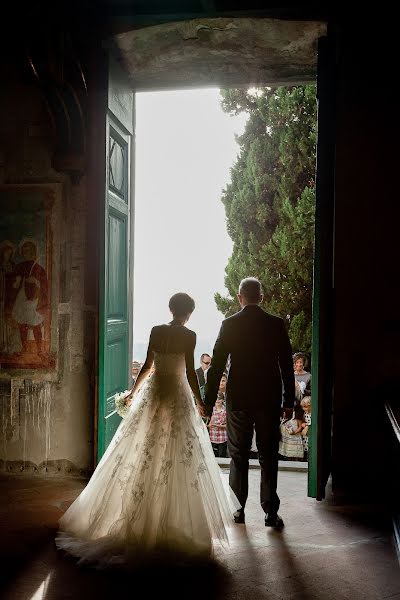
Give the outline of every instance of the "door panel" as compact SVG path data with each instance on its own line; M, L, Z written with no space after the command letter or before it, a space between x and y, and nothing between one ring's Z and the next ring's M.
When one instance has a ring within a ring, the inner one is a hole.
M105 113L106 145L106 168L104 212L102 222L104 227L101 260L100 308L99 323L99 373L98 424L98 451L97 456L99 461L108 446L120 422L120 418L115 412L113 397L116 392L126 390L131 385L131 362L132 316L131 305L133 278L133 271L131 263L132 219L132 160L134 93L126 77L117 63L110 61L107 109Z
M334 306L334 291L333 272L334 250L333 244L334 226L334 178L335 156L335 43L329 36L319 39L318 52L317 95L318 101L318 131L317 154L314 266L313 295L312 385L312 424L309 439L308 495L321 501L325 496L325 489L331 466L331 436L333 376Z
M108 264L108 284L107 288L108 294L108 320L123 321L127 318L127 276L126 278L128 260L127 253L127 219L116 213L110 207L108 237L109 241Z

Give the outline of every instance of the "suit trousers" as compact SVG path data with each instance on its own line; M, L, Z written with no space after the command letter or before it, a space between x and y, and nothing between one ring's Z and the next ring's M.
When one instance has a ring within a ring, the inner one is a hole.
M227 417L228 451L231 457L229 483L243 509L246 503L248 495L248 481L249 459L252 443L254 428L256 432L256 443L258 451L258 458L261 470L260 495L260 502L265 514L275 515L279 509L280 501L277 494L278 454L280 432L279 427L279 414L272 416L264 411L258 409L250 410L231 410L228 406Z

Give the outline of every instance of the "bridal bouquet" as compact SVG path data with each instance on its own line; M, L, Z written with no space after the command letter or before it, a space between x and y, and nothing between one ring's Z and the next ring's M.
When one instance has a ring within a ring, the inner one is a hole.
M130 406L126 405L125 401L130 392L130 390L125 390L124 392L120 392L116 393L114 397L116 412L123 418L126 416L129 410Z

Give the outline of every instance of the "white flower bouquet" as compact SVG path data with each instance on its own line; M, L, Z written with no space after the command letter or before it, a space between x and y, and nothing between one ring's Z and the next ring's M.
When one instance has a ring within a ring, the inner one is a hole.
M114 399L116 412L123 418L126 416L129 410L130 406L126 404L126 399L129 394L130 394L130 390L126 390L123 392L119 392L115 394Z

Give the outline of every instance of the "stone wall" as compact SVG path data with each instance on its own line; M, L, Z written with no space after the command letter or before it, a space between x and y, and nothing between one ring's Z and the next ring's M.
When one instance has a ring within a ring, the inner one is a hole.
M52 167L54 133L40 90L33 85L18 80L10 70L8 84L1 87L0 107L2 118L0 128L0 182L3 186L21 184L47 186L55 198L51 223L52 245L51 318L51 354L54 359L54 367L30 369L17 369L2 365L0 372L0 469L12 472L39 472L85 474L92 470L94 451L93 427L94 419L94 382L95 306L85 304L85 273L88 268L86 256L87 220L87 198L85 177L73 181L69 175L55 171Z

